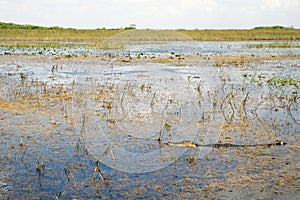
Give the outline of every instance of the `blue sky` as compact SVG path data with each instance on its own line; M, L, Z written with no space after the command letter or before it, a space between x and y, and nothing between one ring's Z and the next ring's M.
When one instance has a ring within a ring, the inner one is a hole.
M257 26L275 25L292 26L296 28L300 28L300 0L251 0L247 1L237 0L0 0L0 21L48 26L57 26L77 28L115 28L124 27L134 23L139 28L162 28L175 29L179 28L194 29L232 29L230 28L238 29L251 28Z

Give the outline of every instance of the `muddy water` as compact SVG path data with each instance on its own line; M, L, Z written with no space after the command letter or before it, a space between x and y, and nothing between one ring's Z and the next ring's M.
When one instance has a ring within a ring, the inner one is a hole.
M300 193L299 171L300 165L300 139L299 84L276 85L270 80L295 79L300 80L299 59L289 57L276 59L276 56L300 55L299 49L244 49L245 43L195 43L189 42L180 44L133 46L123 51L95 51L82 49L46 50L40 54L38 49L3 49L0 64L1 87L0 110L0 132L1 136L0 149L0 194L2 199L96 199L100 198L113 199L269 199L297 199ZM271 143L277 139L287 142L287 145L243 147L233 148L207 148L167 147L166 142L192 141L200 144L219 143L242 144L264 144ZM214 55L223 56L240 56L261 57L245 62L225 62L220 65L211 59ZM161 58L173 57L168 62L156 63L152 57ZM138 59L135 55L142 55L143 59Z

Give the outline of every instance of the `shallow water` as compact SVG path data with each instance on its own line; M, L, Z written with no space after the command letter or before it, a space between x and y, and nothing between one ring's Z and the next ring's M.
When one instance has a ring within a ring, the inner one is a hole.
M295 199L300 195L299 169L300 161L299 150L300 135L299 88L293 86L277 87L266 82L273 77L283 77L287 75L300 79L300 59L288 59L251 61L238 66L231 64L217 68L213 62L202 57L218 54L227 56L246 55L299 55L299 49L253 49L243 48L246 43L196 43L189 42L181 44L133 46L123 51L99 51L74 49L57 50L55 55L34 53L34 49L16 49L14 55L2 55L0 63L1 90L0 108L0 194L2 199L96 199L100 198L115 199L206 199L280 199L284 198ZM126 57L128 52L133 55L140 54L166 57L174 54L195 55L200 54L200 58L196 61L177 64L172 62L166 63L136 62L122 63L114 59L101 59L101 55L115 54L119 57ZM271 143L276 139L280 139L288 143L283 146L264 146L233 148L214 148L202 147L194 148L168 147L164 143L188 140L203 144L214 143L254 144ZM55 59L57 54L83 54L87 52L100 58L90 57L74 59Z
M249 54L258 55L300 55L300 48L247 48L247 46L261 44L265 45L277 43L275 42L254 42L250 41L244 42L203 42L189 41L187 42L170 42L154 44L150 42L142 45L128 45L125 49L121 50L104 50L92 49L83 47L71 48L63 48L59 49L55 48L44 48L36 47L28 48L6 47L0 47L0 55L11 54L43 55L91 55L114 54L129 55L127 54L135 55L139 54L148 55L156 55L154 56L163 55L169 55L170 53L185 54L185 55L200 54L209 55L214 54L237 55L251 55ZM290 42L287 44L295 45L299 45L299 42Z

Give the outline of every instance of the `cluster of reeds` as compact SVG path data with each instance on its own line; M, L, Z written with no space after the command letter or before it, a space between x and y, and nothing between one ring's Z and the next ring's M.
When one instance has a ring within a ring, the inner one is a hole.
M226 123L224 127L228 127L237 126L245 130L242 134L251 134L265 137L266 139L275 138L282 132L295 132L295 126L300 125L297 110L299 106L299 98L298 87L295 83L295 80L289 76L281 77L273 76L253 73L251 76L244 76L243 84L231 84L231 72L224 68L219 72L220 78L223 82L217 91L216 96L221 101L220 108ZM294 124L293 126L289 125Z

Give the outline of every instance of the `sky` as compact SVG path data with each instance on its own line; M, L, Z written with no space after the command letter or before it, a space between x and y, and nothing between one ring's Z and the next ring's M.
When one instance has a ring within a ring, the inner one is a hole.
M0 0L0 22L10 22L22 24L29 24L47 26L59 26L67 28L92 29L101 28L120 28L135 24L137 28L143 29L147 28L156 29L246 29L258 26L266 26L279 25L300 28L300 0Z

